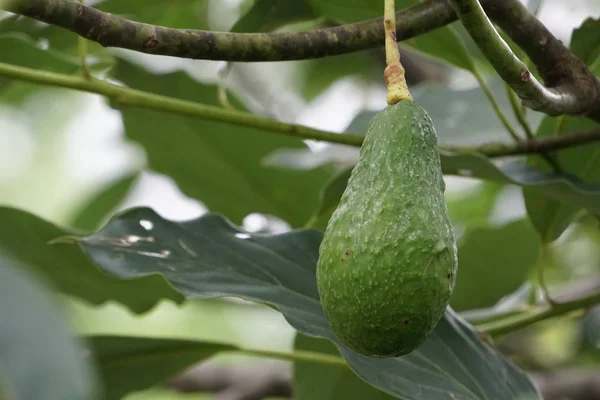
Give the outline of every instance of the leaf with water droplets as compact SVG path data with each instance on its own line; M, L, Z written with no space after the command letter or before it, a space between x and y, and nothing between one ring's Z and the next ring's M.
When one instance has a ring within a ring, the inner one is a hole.
M383 391L400 398L411 400L424 399L538 399L539 395L524 373L504 358L498 351L485 341L465 322L450 309L424 344L411 354L400 358L372 359L355 354L337 342L323 315L316 286L315 272L322 233L312 230L299 230L276 235L257 234L242 231L218 215L207 214L198 219L184 222L167 221L148 208L137 208L113 218L98 234L79 238L79 243L99 267L106 272L126 279L160 273L179 291L189 297L203 298L225 296L235 296L270 305L279 310L291 325L301 332L333 341L356 374ZM123 239L148 237L149 232L141 221L151 222L153 241ZM165 254L164 259L154 255Z

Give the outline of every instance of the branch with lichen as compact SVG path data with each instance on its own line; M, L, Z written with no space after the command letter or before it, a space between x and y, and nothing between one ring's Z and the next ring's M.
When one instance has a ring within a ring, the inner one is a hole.
M84 5L72 0L12 0L2 6L5 10L64 28L106 47L117 47L145 53L183 58L242 62L304 60L343 54L374 48L381 47L384 38L382 18L374 19L356 23L302 32L258 33L236 33L172 28L136 22ZM444 0L434 0L399 12L397 16L397 39L402 40L417 36L448 24L457 19Z
M145 53L183 58L245 62L262 61L279 61L309 59L344 54L381 46L384 39L384 30L381 18L345 25L303 32L283 33L236 33L178 29L139 23L80 4L72 0L11 0L0 4L3 9L67 29L103 46L123 48ZM517 0L480 0L489 15L532 60L544 80L543 86L508 53L506 46L500 46L501 51L487 54L499 69L503 78L513 87L528 106L551 115L566 114L583 115L600 123L600 79L591 74L587 66L550 33L544 25ZM420 35L455 21L457 16L448 0L429 0L396 13L397 40L403 40ZM473 12L473 7L458 9L463 16ZM473 22L482 20L481 15L472 14ZM510 62L503 64L506 55ZM453 1L457 6L464 1ZM472 0L463 4L475 4ZM486 26L492 26L485 18Z

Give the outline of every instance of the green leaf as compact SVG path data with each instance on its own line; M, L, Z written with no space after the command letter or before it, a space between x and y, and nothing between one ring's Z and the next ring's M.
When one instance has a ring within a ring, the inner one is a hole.
M43 277L52 283L61 292L78 297L94 304L99 304L112 299L125 305L135 312L141 313L150 309L162 298L180 302L184 299L159 275L146 275L134 280L123 280L106 274L93 265L78 246L48 243L71 233L26 212L6 207L0 207L0 250L6 255L7 259L19 264L24 264L34 269Z
M576 179L567 176L544 172L530 166L519 160L491 160L479 153L453 153L441 151L442 170L444 174L476 178L503 183L510 183L526 188L525 197L527 202L527 195L534 192L557 200L596 212L600 212L600 185L592 185L582 183ZM537 203L538 207L543 205Z
M498 196L506 186L495 182L483 181L476 187L469 190L468 192L462 193L455 198L450 197L446 199L450 218L454 225L460 225L471 228L477 226L487 226L491 212L496 203Z
M95 379L93 372L82 356L84 349L67 329L67 322L45 285L26 270L18 267L0 257L0 398L7 399L82 400L95 398L97 391Z
M455 290L451 299L451 306L458 311L492 306L499 300L517 289L525 282L538 257L540 242L537 235L526 220L519 220L500 227L479 227L468 231L461 239L458 247L459 269Z
M471 55L462 39L457 33L454 28L450 26L446 26L432 31L426 34L417 36L401 43L408 45L419 52L430 56L436 59L469 71L475 71L475 64Z
M140 22L165 26L173 28L190 29L201 29L206 26L208 0L185 0L171 1L167 3L160 1L134 0L120 1L122 0L107 0L98 4L97 8L115 14Z
M353 168L352 166L341 171L328 182L323 189L320 195L320 202L318 208L311 218L307 226L319 229L324 230L331 216L337 207L340 199L345 190Z
M318 200L318 191L330 176L325 168L302 172L269 168L262 164L262 159L278 148L308 148L301 140L243 127L139 109L124 108L122 112L127 136L142 145L147 152L149 164L152 169L172 177L185 194L203 202L210 210L224 214L238 224L250 213L270 214L283 219L293 226L303 226L316 207ZM198 83L182 72L160 75L155 75L124 61L120 61L114 75L117 79L135 88L207 104L218 105L216 86L209 86Z
M529 217L544 242L551 242L559 237L575 218L582 208L586 208L596 213L600 213L600 201L596 200L595 207L572 201L556 196L548 197L546 193L540 193L529 190L524 190L525 203ZM572 180L571 176L589 184L600 184L600 144L593 143L587 145L563 150L555 155L561 169L562 175ZM574 132L598 127L598 124L585 118L567 117L552 118L547 116L542 122L536 135L540 137L558 135L562 133ZM541 170L549 170L548 166L537 156L529 156L529 164ZM565 190L561 194L567 195Z
M315 15L311 7L303 0L290 1L272 0L256 0L254 4L236 23L232 28L230 32L268 32L273 31L285 25L292 23L314 19Z
M75 214L70 225L76 229L91 231L95 231L103 223L109 218L109 213L115 209L125 198L130 191L139 176L139 172L137 171L133 174L122 178L113 183L99 193L94 195L91 201Z
M140 276L160 272L180 291L190 297L209 297L234 296L275 306L293 327L306 334L336 340L325 319L319 301L315 273L319 245L322 237L319 232L302 230L276 235L252 234L241 231L218 215L206 214L198 219L180 223L164 220L149 208L138 208L116 217L97 234L80 238L79 242L89 255L104 271L122 277ZM527 377L484 340L450 309L421 348L401 358L375 359L357 355L336 342L341 353L358 375L385 392L404 399L446 399L452 396L458 399L509 399L540 398ZM142 220L152 222L150 231L139 224ZM149 237L153 240L136 240Z
M572 32L570 48L574 53L577 56L587 64L591 66L600 56L600 19L596 19L589 17L580 26Z
M2 50L0 53L0 62L37 69L42 68L47 71L69 74L75 73L79 69L79 64L72 59L60 53L50 50L44 50L34 41L25 35L20 33L0 33L0 47ZM10 79L0 78L0 97L3 103L8 103L19 104L26 96L39 89L38 85L22 82L18 82Z
M211 357L220 352L233 350L238 347L232 345L191 340L153 338L118 336L93 336L86 339L96 361L97 367L105 388L105 400L118 400L128 393L145 389L157 385L174 376L186 368L196 363Z
M334 400L363 399L384 400L395 398L379 390L362 380L346 366L321 365L314 363L296 361L294 364L295 400ZM340 356L340 353L334 344L329 341L300 334L297 333L294 346L296 351L307 351L330 355Z

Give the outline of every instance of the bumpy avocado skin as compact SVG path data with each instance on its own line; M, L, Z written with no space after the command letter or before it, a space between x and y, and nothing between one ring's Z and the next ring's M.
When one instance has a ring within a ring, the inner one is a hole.
M377 114L371 122L362 148L359 161L353 170L346 189L335 212L328 223L320 249L317 271L318 290L325 315L336 337L353 351L371 357L396 357L409 353L420 345L442 317L454 288L458 265L456 245L444 197L444 184L437 147L437 137L431 120L426 111L412 101L400 101Z

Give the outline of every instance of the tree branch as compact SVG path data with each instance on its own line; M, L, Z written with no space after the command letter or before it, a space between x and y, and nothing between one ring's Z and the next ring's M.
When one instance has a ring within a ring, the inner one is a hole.
M300 125L286 123L272 119L260 117L247 112L225 109L170 97L150 93L113 84L93 78L87 79L83 77L37 70L29 68L0 63L0 75L13 79L40 84L77 90L102 95L113 100L120 105L200 118L229 124L256 128L275 133L307 140L322 141L361 147L365 135L347 133L341 134L315 129ZM472 147L440 145L440 150L455 152L476 152L491 157L497 157L538 153L544 151L555 151L594 142L600 142L600 129L566 134L556 137L542 138L510 144L495 143Z
M539 153L550 152L583 145L594 142L600 142L600 128L586 131L565 133L560 136L540 138L523 141L514 144L492 143L469 147L457 147L445 145L439 147L445 150L455 152L475 152L483 154L491 158Z
M287 33L234 33L197 30L182 30L134 22L69 0L10 0L2 3L5 10L9 11L68 29L86 38L107 47L118 47L150 54L171 56L183 58L249 62L254 61L279 61L317 58L348 53L382 46L384 42L383 24L381 18L340 26L303 32ZM530 106L551 115L566 114L584 115L600 123L600 79L591 74L587 66L550 33L543 24L522 5L519 0L481 0L482 5L490 16L526 53L533 61L545 82L545 88L537 83L531 74L518 75L521 81L527 78L529 82L518 82L512 72L509 81L515 87L520 87L519 96ZM422 34L453 22L457 17L448 0L430 0L401 11L396 14L398 40L404 40Z
M10 0L4 7L7 11L26 16L64 28L106 47L118 47L151 54L184 58L243 62L301 60L342 54L383 46L383 19L379 18L351 24L303 32L269 33L234 33L170 28L136 22L80 4L71 0ZM432 0L398 12L397 17L397 33L398 41L414 37L445 25L457 19L445 0Z

